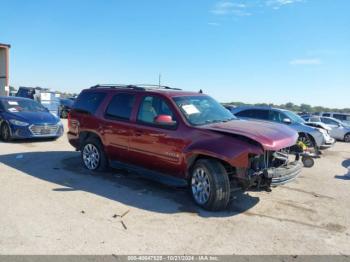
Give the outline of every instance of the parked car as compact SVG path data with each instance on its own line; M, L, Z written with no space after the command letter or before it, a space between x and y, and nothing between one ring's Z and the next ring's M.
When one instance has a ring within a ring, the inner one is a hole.
M325 125L329 128L329 132L330 136L336 139L341 140L346 142L350 142L350 126L344 125L344 123L343 123L337 119L328 117L312 116L311 117L307 116L302 118L308 123L321 123Z
M343 124L348 125L350 125L350 114L343 113L331 112L322 112L317 114L320 116L327 117L329 117L334 118L340 120Z
M61 118L67 118L69 113L71 110L73 106L74 102L74 100L69 98L60 98L59 101L60 101L59 112Z
M69 130L67 134L70 144L81 152L82 163L87 169L95 171L104 170L109 166L123 167L169 184L190 186L193 198L198 205L210 210L217 210L225 208L229 202L231 191L240 188L248 188L252 186L269 187L289 182L299 174L303 165L296 160L288 160L288 149L297 143L298 133L286 126L258 122L238 120L226 109L212 98L206 95L192 92L186 92L165 87L152 88L147 86L103 86L99 85L82 91L68 117Z
M19 87L19 88L16 95L18 97L28 98L36 101L40 102L40 94L42 90L46 90L39 87Z
M230 111L235 115L240 118L247 119L256 119L260 120L273 122L287 125L297 131L299 135L299 140L303 142L306 146L312 149L317 153L319 153L319 150L331 147L334 144L330 143L326 143L325 133L316 128L306 125L304 120L299 116L290 111L287 110L269 107L245 106L241 106Z
M16 97L0 97L0 136L3 141L9 141L13 139L40 138L57 138L63 135L63 126L59 119L53 115L44 107L39 103L31 99Z

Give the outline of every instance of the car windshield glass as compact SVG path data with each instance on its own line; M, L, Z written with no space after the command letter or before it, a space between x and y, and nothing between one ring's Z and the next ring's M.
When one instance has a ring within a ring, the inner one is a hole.
M176 104L182 113L189 122L190 124L198 126L198 125L202 125L219 122L225 122L233 120L238 119L224 107L212 98L208 96L185 96L183 97L177 97L173 98Z
M4 100L2 103L4 107L4 109L8 112L16 113L17 112L42 112L46 111L45 107L43 107L40 103L30 100Z
M293 121L291 122L304 123L305 123L305 120L296 114L292 112L288 111L284 111L284 112L287 116L289 118Z

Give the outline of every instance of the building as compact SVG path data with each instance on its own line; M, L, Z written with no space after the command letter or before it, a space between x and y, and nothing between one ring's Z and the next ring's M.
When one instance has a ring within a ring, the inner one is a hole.
M3 95L8 95L9 93L9 53L10 45L0 43L0 96Z

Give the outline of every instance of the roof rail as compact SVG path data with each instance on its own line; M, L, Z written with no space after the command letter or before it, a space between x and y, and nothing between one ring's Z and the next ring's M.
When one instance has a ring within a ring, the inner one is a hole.
M148 90L157 89L176 90L182 90L178 88L173 88L166 86L155 85L149 84L138 84L134 85L116 84L97 84L97 85L90 87L90 89L101 88L124 88L138 90Z

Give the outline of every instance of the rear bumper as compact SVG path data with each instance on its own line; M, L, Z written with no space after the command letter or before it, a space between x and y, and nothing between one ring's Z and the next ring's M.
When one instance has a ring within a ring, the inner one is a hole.
M77 150L79 150L79 136L76 134L72 133L68 131L67 133L67 137L69 142L71 145L72 146Z

